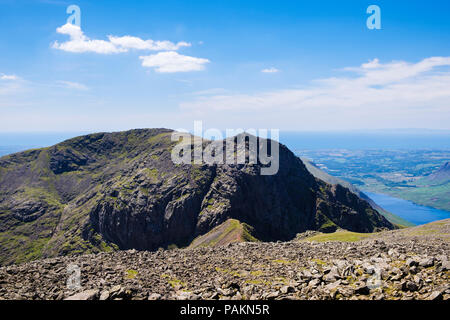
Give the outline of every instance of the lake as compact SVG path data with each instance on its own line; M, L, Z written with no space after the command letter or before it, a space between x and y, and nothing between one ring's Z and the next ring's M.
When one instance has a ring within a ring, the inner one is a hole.
M425 224L430 222L450 218L450 212L429 207L418 205L410 201L405 200L397 198L382 194L378 194L364 191L364 193L374 200L380 206L390 212L417 225Z

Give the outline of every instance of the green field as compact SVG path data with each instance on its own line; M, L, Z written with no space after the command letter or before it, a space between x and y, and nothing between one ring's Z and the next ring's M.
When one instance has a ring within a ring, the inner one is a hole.
M412 201L417 204L423 205L443 210L450 211L450 180L429 181L427 177L438 170L446 162L450 160L450 150L297 150L298 155L311 159L321 169L334 176L348 181L363 191L386 194L403 199Z

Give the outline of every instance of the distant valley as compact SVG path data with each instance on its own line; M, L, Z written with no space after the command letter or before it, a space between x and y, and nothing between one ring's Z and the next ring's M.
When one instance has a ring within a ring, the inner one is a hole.
M363 191L390 195L399 198L412 201L418 204L443 210L450 211L450 178L448 162L450 158L450 150L391 150L332 150L297 150L297 154L312 160L319 168L332 175L349 181Z

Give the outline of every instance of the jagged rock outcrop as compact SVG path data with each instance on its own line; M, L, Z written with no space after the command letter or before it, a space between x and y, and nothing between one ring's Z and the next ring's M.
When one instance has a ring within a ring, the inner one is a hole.
M306 169L301 160L281 144L279 173L269 176L260 175L262 164L231 165L221 164L208 165L174 164L171 160L171 150L178 143L171 140L172 131L165 129L141 129L115 133L100 133L74 138L52 147L18 153L0 158L0 263L5 264L74 253L128 249L153 250L170 245L186 246L194 239L229 219L236 219L252 227L256 238L264 241L293 239L297 233L309 230L332 231L341 228L359 232L370 232L382 229L392 229L393 225L363 200L344 187L330 185L312 176ZM212 143L205 140L204 145Z

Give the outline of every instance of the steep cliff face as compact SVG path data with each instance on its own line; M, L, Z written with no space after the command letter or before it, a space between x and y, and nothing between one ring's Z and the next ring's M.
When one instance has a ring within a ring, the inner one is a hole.
M365 202L345 188L328 184L313 177L298 158L280 144L280 168L277 174L270 176L260 175L262 165L189 165L176 165L171 160L171 151L176 143L171 141L171 129L144 129L115 133L99 133L71 139L50 148L28 151L0 158L0 263L4 264L63 254L133 248L151 251L171 244L186 245L196 237L205 233L229 219L235 219L252 227L254 236L261 240L290 240L298 233L307 230L331 231L339 227L360 233L394 227Z

